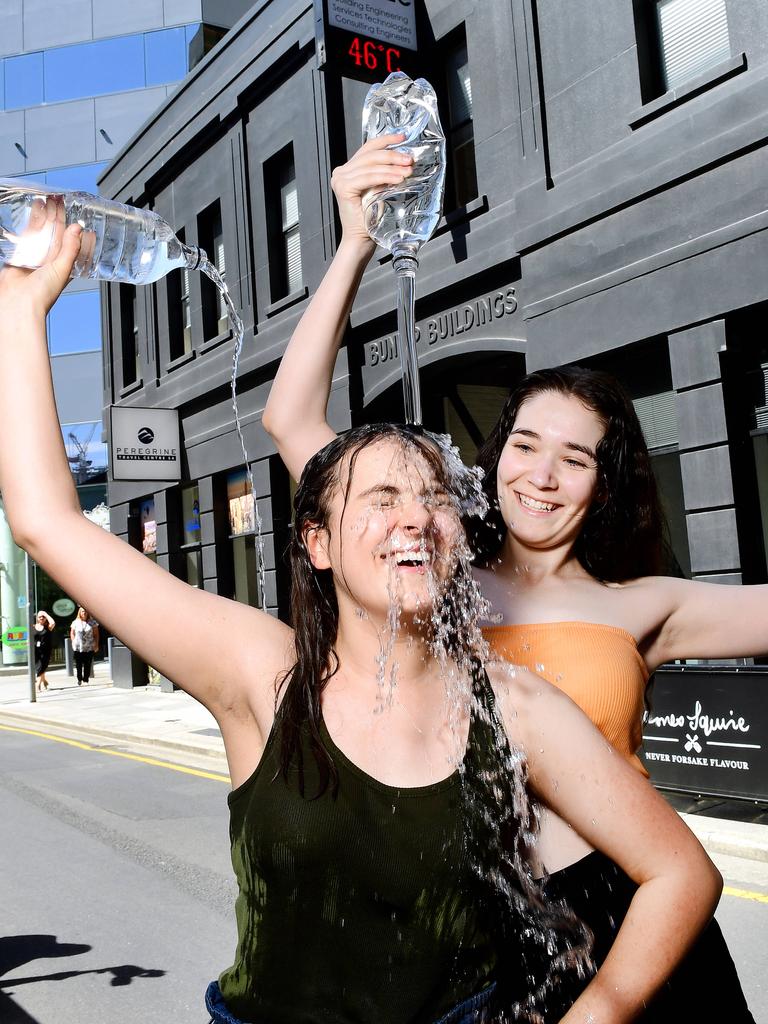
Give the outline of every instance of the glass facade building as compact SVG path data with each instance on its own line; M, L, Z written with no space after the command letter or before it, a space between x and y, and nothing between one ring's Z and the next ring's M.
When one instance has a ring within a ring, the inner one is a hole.
M210 0L134 0L129 6L117 0L69 0L65 4L44 0L4 0L0 7L0 178L20 178L57 188L98 192L98 178L120 150L250 4L246 1L221 3ZM83 508L89 510L106 500L107 452L103 432L102 314L98 282L74 281L51 312L48 324L49 346L63 439ZM0 607L3 632L25 618L20 602L24 594L23 554L14 547L0 504L0 562L9 568L2 576ZM53 585L38 572L38 600L43 608L58 596ZM23 662L27 653L0 647L0 664Z

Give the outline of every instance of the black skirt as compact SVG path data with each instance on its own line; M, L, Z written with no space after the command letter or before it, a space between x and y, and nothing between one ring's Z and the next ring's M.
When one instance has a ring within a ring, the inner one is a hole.
M646 1009L637 1019L638 1024L679 1024L686 1021L717 1021L732 1024L755 1024L743 993L735 966L718 923L712 918L686 957ZM593 958L597 968L605 960L638 886L615 863L597 850L574 864L549 876L545 891L550 898L564 899L593 932L595 939ZM546 1020L557 1020L565 1013L589 982L572 977L547 1001ZM647 957L653 957L653 948L647 950Z

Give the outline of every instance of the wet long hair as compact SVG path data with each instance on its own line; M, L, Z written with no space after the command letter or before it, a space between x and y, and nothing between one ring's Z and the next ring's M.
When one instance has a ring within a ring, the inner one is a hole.
M497 472L501 456L523 404L536 395L549 392L575 398L596 414L604 426L605 432L597 447L597 482L594 499L575 543L574 552L583 568L596 579L607 582L620 582L660 572L663 561L664 541L664 521L647 446L632 402L618 381L607 373L577 366L562 366L531 372L520 381L509 396L499 419L479 453L477 461L484 473L484 487L490 503L490 512L484 521L467 521L466 525L478 565L488 566L499 556L507 531L498 503Z
M291 576L290 618L294 633L295 661L278 685L276 699L285 691L277 713L280 744L279 767L284 779L296 773L300 793L305 794L305 766L301 739L304 729L319 775L319 786L313 796L321 795L331 785L335 793L338 781L336 769L322 741L320 732L322 692L340 667L335 648L339 611L332 570L314 568L305 539L311 529L328 529L332 496L341 489L346 508L357 458L362 450L383 440L394 440L405 450L423 456L437 483L462 510L461 482L457 482L436 443L421 427L389 423L361 425L334 439L306 463L295 497L292 534L288 550ZM445 652L451 657L470 648L474 638L464 636L450 596L473 584L468 558L456 565L450 587L434 618L442 636L449 638ZM482 499L479 482L476 489ZM468 478L472 471L463 470Z

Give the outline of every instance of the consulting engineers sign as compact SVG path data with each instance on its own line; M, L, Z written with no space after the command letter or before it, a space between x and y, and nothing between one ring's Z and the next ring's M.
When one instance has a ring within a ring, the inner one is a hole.
M765 695L768 673L752 667L679 666L657 670L643 726L643 759L654 783L662 787L700 794L720 795L759 800L768 798L768 712Z
M181 479L180 432L178 410L169 409L145 408L112 406L110 412L111 467L113 480L153 480L172 481Z

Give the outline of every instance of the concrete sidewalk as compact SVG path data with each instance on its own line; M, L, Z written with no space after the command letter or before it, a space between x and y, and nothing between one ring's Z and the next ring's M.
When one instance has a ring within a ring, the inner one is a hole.
M170 759L174 753L207 756L220 759L225 769L224 747L216 721L204 707L182 691L167 693L154 686L126 689L113 687L107 661L94 664L95 674L87 684L78 687L75 676L67 676L64 668L47 671L49 689L37 694L36 704L30 701L29 685L26 675L0 675L0 722L41 729L52 728L104 739L114 739L139 745L156 747Z
M226 772L223 742L215 720L206 709L182 691L166 693L155 687L124 689L113 687L107 661L95 664L95 676L88 684L78 687L75 678L58 669L48 671L49 689L38 695L37 703L30 703L27 674L0 674L0 723L25 728L61 730L73 734L156 748L158 755L170 759L176 756L201 756L215 760L219 770ZM716 800L698 801L675 794L667 796L711 854L742 858L765 867L765 883L768 887L768 808L743 802Z

